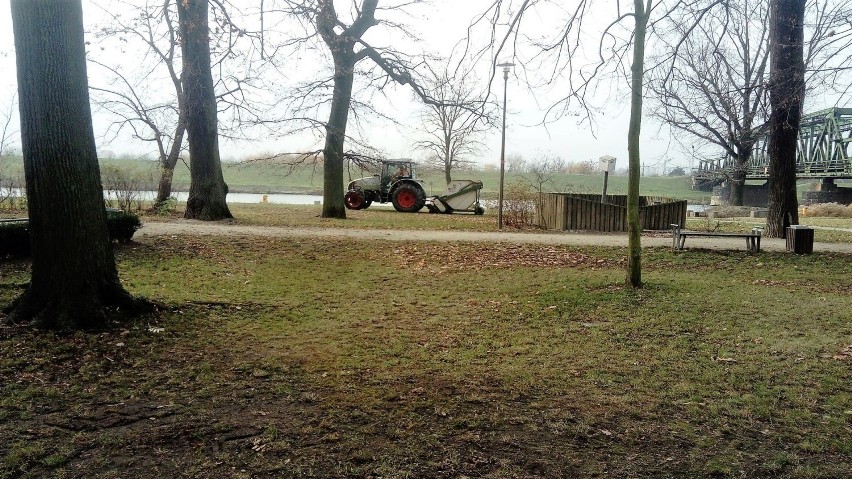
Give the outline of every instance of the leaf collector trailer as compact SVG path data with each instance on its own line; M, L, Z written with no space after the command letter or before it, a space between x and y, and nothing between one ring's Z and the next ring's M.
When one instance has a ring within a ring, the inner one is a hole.
M409 160L384 160L382 164L381 172L373 176L357 179L349 183L344 199L347 208L353 210L367 209L373 202L384 203L391 203L398 212L418 213L425 205L431 213L447 213L470 212L478 215L485 214L481 202L480 193L483 186L482 181L468 180L455 180L448 185L446 194L427 198L423 185L424 181L416 178L415 164Z

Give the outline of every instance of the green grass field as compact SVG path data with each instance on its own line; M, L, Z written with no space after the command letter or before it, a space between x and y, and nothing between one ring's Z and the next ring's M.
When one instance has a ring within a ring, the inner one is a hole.
M852 255L818 253L808 256L728 251L650 249L643 256L645 288L637 291L623 288L625 249L550 245L414 242L238 237L183 236L150 237L117 249L120 275L129 291L159 302L159 313L97 333L50 333L0 325L0 478L258 477L521 478L545 477L840 478L852 476ZM251 224L318 223L305 208L262 207L240 216ZM28 261L0 259L0 303L8 304L28 279ZM372 215L335 223L335 227L383 227L382 213L366 211ZM471 217L448 217L487 229Z

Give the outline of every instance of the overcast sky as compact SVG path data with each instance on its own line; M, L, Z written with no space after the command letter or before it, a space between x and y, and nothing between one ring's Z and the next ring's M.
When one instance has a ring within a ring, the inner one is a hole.
M543 154L557 155L568 161L596 160L603 155L618 157L618 169L626 167L627 161L626 139L628 108L626 82L616 79L602 89L607 95L598 102L602 109L595 117L592 125L578 117L569 117L543 126L544 112L562 92L559 84L531 92L514 72L508 80L508 109L507 154L520 154L530 161ZM486 8L491 0L433 0L428 7L416 9L409 21L421 39L412 46L447 56L456 44L466 36L471 19ZM386 91L388 101L381 109L402 125L398 126L386 121L371 121L362 134L365 141L385 152L390 157L406 157L421 158L422 154L411 149L418 136L420 107L407 87L394 87ZM688 166L691 162L674 145L667 130L646 116L642 132L642 154L644 163L651 165L667 160L669 167L676 165ZM0 79L0 105L8 105L15 91L13 42L8 0L0 0L0 70L4 73ZM295 135L288 137L236 143L222 142L223 158L242 158L247 154L317 148L316 138ZM95 110L95 134L101 151L110 151L119 154L144 154L152 150L151 146L122 137L110 143L104 135L110 120ZM494 128L485 138L486 148L477 159L480 163L499 164L500 142L500 128ZM133 54L116 51L99 54L99 60L106 63L114 61L117 66L133 59ZM102 19L102 12L90 2L84 1L87 30ZM606 23L616 14L613 6L606 6L591 20ZM493 98L503 100L503 78L499 73L492 89ZM475 75L486 81L490 73L488 63L479 63ZM96 68L90 67L90 84L103 83ZM98 4L114 10L121 7L121 3L108 0L99 0ZM547 29L554 19L535 18L541 29ZM485 43L485 38L472 38L479 46Z

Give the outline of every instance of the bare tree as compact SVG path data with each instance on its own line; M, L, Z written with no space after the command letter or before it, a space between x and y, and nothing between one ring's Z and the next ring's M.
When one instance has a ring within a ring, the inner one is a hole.
M647 28L653 5L653 0L647 0L647 4L640 0L634 0L634 10L632 14L634 22L633 57L631 64L631 83L630 120L627 138L628 146L628 182L627 205L628 240L628 253L627 284L635 288L642 286L641 273L641 225L639 215L639 186L641 162L640 145L640 135L643 107L643 89L645 69L644 65Z
M654 71L650 89L659 105L652 113L676 130L684 131L701 140L720 146L736 163L729 177L731 185L729 201L735 205L741 205L747 165L758 137L762 133L758 128L766 117L765 88L769 54L768 43L768 9L766 2L745 0L741 3L730 3L728 9L708 14L706 18L685 41L672 62L672 69ZM682 31L685 26L677 25Z
M325 139L322 151L324 196L322 216L326 218L346 218L343 196L343 175L345 159L354 156L345 150L345 142L352 139L347 134L351 112L363 108L376 112L365 102L359 102L354 94L356 72L367 81L368 87L380 89L391 82L410 86L418 97L427 102L434 102L415 80L413 72L416 63L403 53L388 47L380 48L367 42L364 37L371 28L382 25L402 36L410 35L402 24L376 18L376 11L402 11L420 1L413 0L379 8L379 0L361 0L353 2L348 16L340 15L333 0L272 0L271 10L285 13L289 18L300 22L305 31L304 37L288 40L287 45L298 49L321 41L331 56L333 74L329 77L306 82L293 95L289 108L296 120L306 123L309 128L322 128ZM328 122L321 122L314 115L328 110ZM319 151L315 154L302 154L301 159L319 158ZM321 94L331 89L330 98Z
M161 171L155 207L169 199L171 194L174 169L185 147L186 111L182 81L182 61L176 0L161 0L143 3L122 1L118 2L123 8L115 9L114 2L103 8L110 19L94 31L100 47L89 49L90 62L106 71L102 84L92 87L94 102L116 118L107 134L111 141L128 130L134 139L155 143ZM264 33L241 27L237 22L250 23L252 17L240 11L232 4L225 5L221 0L208 0L212 6L210 36L211 66L218 112L217 118L219 137L249 139L265 133L255 128L274 119L273 108L267 101L267 79L276 77L279 73L266 70L272 65L255 46ZM132 51L137 49L143 54L133 65L116 65L112 63L117 51Z
M137 307L142 304L130 296L120 283L108 233L89 102L81 0L12 0L11 5L16 53L22 143L29 207L29 224L32 258L32 278L27 290L7 309L9 322L30 322L49 328L102 328L107 326L105 306Z
M688 133L697 141L712 144L722 148L735 163L728 175L731 186L729 201L736 206L742 204L747 165L752 155L756 140L766 134L765 122L768 118L767 94L769 55L769 5L765 1L740 0L707 15L680 47L677 55L666 67L654 71L650 88L659 106L652 113L676 130ZM807 83L813 88L830 88L838 85L831 80L837 67L844 64L837 55L850 46L852 26L845 21L850 14L848 1L826 2L811 0L808 5L809 24L805 58L808 69ZM673 24L681 35L662 39L671 48L683 33L686 22ZM688 12L681 12L677 16L688 16Z
M465 165L472 163L471 157L480 151L484 145L481 139L483 133L494 125L494 118L483 107L485 100L475 92L470 74L462 72L456 76L445 68L437 72L430 68L427 88L435 103L427 104L424 109L421 118L425 128L425 139L415 142L415 148L427 152L435 165L443 171L447 185L452 181L452 172Z
M596 50L590 55L596 60L588 62L589 52L583 50L583 45L588 43L584 21L592 12L591 1L581 0L567 11L561 2L545 0L493 0L486 12L474 22L474 26L483 21L492 27L492 41L488 48L473 52L476 57L488 52L492 59L492 82L496 71L496 57L511 54L528 79L532 71L544 80L528 81L531 87L563 85L564 97L550 106L545 113L545 121L579 113L591 118L593 111L590 101L596 85L604 78L628 79L630 86L630 120L627 136L629 164L627 213L628 229L628 253L627 284L632 287L641 287L641 225L639 221L639 179L641 166L639 144L643 110L643 91L645 76L645 52L648 33L671 32L671 26L666 24L672 17L672 12L689 6L693 14L682 31L670 56L676 55L683 41L722 0L702 0L690 3L677 1L656 0L634 0L632 11L621 12L619 3L612 12L613 20L603 28ZM550 36L523 34L527 17L551 18L561 14L565 19L562 27ZM623 25L631 19L633 24Z
M233 217L225 201L228 189L223 176L219 152L217 106L211 70L210 40L208 21L208 0L182 0L177 3L181 38L183 73L182 82L186 112L186 125L189 146L191 183L185 214L186 219L217 220Z
M805 93L804 37L804 22L805 0L773 0L770 26L771 30L770 97L771 108L768 149L770 159L769 186L769 200L765 233L768 237L785 237L787 226L798 224L798 208L796 188L796 160L799 124L801 119Z
M534 190L537 197L535 200L536 211L539 212L539 218L535 219L540 226L547 227L547 225L543 225L543 219L540 215L542 211L542 207L545 190L547 185L554 185L554 176L565 171L566 167L565 161L560 157L548 154L545 154L531 162L528 167L528 171L520 176Z
M507 154L505 158L505 167L506 171L516 173L523 173L528 171L529 167L529 163L521 154L517 153L513 153L511 154Z
M186 127L186 114L181 76L178 26L176 20L176 3L171 0L165 0L156 4L146 3L133 9L129 20L112 13L109 23L96 30L96 35L102 42L115 39L122 43L142 43L145 47L147 60L144 73L135 78L131 78L114 66L98 61L96 53L89 56L92 63L106 70L111 77L104 86L91 86L95 103L118 118L113 124L112 136L116 137L126 128L131 130L133 138L154 143L157 150L160 175L154 207L164 204L172 194L172 182L174 170L181 154ZM160 88L152 88L151 79L154 70L163 70L173 91L164 97Z

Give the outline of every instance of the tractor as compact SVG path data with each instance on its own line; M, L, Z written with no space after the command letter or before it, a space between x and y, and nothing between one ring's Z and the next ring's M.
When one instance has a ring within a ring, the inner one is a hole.
M381 203L391 202L397 211L413 213L421 210L426 203L426 196L423 186L423 181L416 178L413 161L400 159L382 161L381 173L376 175L355 180L349 183L344 199L346 208L354 210L366 209L375 201Z

